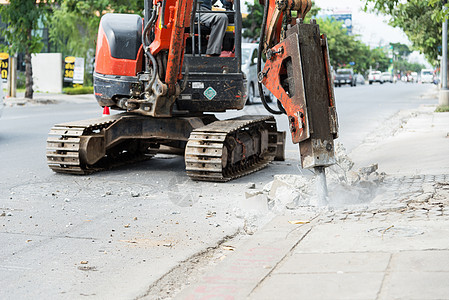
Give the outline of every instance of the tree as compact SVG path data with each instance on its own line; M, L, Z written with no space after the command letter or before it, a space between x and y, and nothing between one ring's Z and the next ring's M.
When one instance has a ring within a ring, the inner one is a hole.
M46 17L51 1L43 2L45 1L17 0L10 0L10 3L6 5L0 5L0 13L3 22L7 24L7 27L1 31L8 45L2 47L4 51L8 52L11 56L19 52L24 52L26 83L26 87L25 98L33 99L33 83L32 74L31 55L41 51L43 44L40 37L33 33L39 29L39 23L45 23Z
M442 2L434 0L410 0L405 2L397 0L364 0L366 3L365 9L372 9L377 12L391 16L390 25L401 28L405 33L413 44L413 47L423 53L426 57L428 61L435 65L438 64L437 58L439 54L439 48L442 42L441 37L442 35L441 22L444 16L448 17L441 8ZM370 3L374 5L370 8Z
M254 0L254 4L252 4L245 2L248 8L248 13L247 17L242 20L242 25L245 30L243 33L243 37L249 38L254 41L259 40L262 23L264 11L264 7L260 4L258 0Z
M337 68L353 68L355 72L365 74L371 68L377 69L382 71L386 71L390 67L391 63L390 59L387 54L387 50L383 48L378 48L372 49L361 41L359 35L347 35L347 29L342 26L342 22L339 22L332 18L327 18L323 19L319 19L318 23L320 26L321 33L327 34L330 59L331 65ZM405 51L405 48L401 47L401 51Z
M412 52L412 50L410 50L409 46L401 43L390 43L390 45L392 48L394 56L402 59L408 57Z
M123 13L135 13L141 15L144 8L144 3L140 0L133 0L129 1L123 0L116 0L112 1L106 0L62 0L60 6L55 8L50 23L50 28L49 32L51 42L58 46L61 52L67 55L72 55L87 58L92 58L96 47L96 41L100 20L103 15L108 12ZM85 72L85 76L86 82L90 83L92 79L89 77L89 72Z

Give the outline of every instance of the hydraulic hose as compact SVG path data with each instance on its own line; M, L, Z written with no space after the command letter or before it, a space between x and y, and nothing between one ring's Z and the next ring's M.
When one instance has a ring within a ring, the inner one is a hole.
M257 68L257 74L259 75L261 71L261 66L262 56L263 46L265 38L265 29L267 25L268 10L269 6L265 3L263 20L262 23L260 36L258 53ZM260 95L262 103L266 110L271 113L277 115L283 114L283 111L280 110L278 111L271 108L266 101L265 96L263 90L262 83L258 80L259 95Z
M156 78L157 70L157 64L156 60L152 54L150 53L149 48L150 41L148 39L148 34L150 29L151 29L155 22L157 18L157 12L160 6L159 2L157 8L153 10L151 17L145 27L142 36L142 43L145 54L151 62L152 67L153 71L151 75L152 75L147 85L147 89L149 89L153 84ZM147 62L147 67L149 70L150 66L150 65L148 61Z

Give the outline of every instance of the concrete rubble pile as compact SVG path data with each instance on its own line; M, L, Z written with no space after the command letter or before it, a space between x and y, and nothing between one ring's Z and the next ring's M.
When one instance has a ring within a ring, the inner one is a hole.
M246 191L244 200L242 200L240 209L236 210L236 215L244 219L245 223L244 230L248 233L252 233L267 220L275 215L282 215L291 210L300 210L305 212L327 210L342 209L348 207L357 210L357 206L361 205L365 207L374 199L380 190L379 188L386 176L386 173L377 173L378 165L374 164L354 171L354 163L348 156L345 149L342 145L337 143L336 148L336 165L326 168L329 192L329 205L325 207L319 205L319 197L317 192L315 176L307 175L279 174L274 176L274 180L266 185L260 190L254 189L250 189Z

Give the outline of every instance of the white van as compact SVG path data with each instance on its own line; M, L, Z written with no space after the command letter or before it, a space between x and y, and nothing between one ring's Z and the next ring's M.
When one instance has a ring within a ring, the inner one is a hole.
M431 69L422 69L421 72L421 82L424 83L433 83L433 70Z

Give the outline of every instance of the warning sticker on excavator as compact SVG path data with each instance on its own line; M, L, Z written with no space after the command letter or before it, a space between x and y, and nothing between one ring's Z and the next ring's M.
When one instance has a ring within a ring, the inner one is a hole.
M205 97L209 100L212 100L217 94L217 93L212 87L208 87L204 92L205 93L203 93Z
M192 82L192 88L195 89L204 89L204 83L202 82Z

